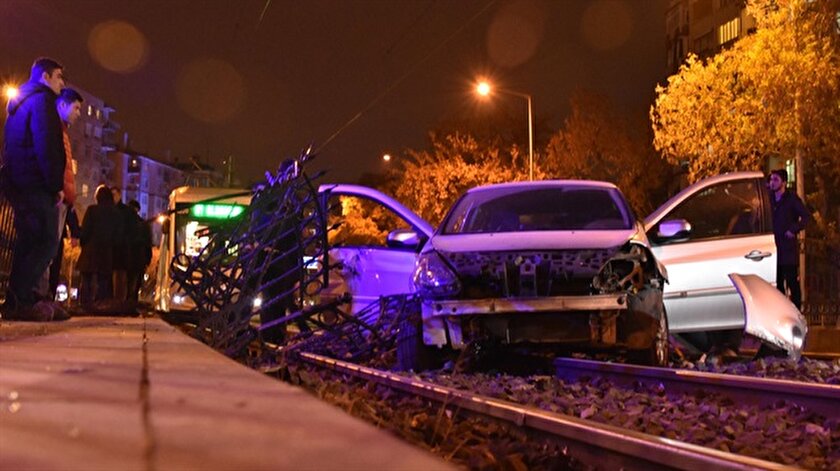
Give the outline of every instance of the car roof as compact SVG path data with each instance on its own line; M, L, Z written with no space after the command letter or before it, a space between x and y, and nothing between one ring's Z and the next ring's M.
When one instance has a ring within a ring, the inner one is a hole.
M467 191L467 194L498 189L517 189L555 187L570 186L585 186L597 188L604 188L617 189L616 185L608 182L593 180L582 180L569 179L565 180L551 180L523 181L509 182L492 184L475 187Z

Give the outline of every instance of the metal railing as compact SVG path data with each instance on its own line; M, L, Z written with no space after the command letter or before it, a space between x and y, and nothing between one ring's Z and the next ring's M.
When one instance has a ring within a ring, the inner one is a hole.
M12 263L13 249L15 237L14 218L13 209L7 199L0 193L0 299L5 299L6 291L8 287L10 274Z
M807 238L804 242L804 252L806 257L804 278L806 294L802 310L810 326L840 327L840 248L820 239Z

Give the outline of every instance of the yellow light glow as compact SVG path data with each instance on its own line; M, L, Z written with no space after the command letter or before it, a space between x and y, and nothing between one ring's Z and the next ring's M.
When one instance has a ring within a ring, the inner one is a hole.
M6 85L3 90L3 94L6 98L6 99L10 101L14 99L18 96L20 90L16 87L11 85Z
M392 157L391 156L390 154L385 154L382 156L382 160L386 162L390 162Z
M162 224L166 221L167 217L164 215L162 214L157 217L157 222L161 224Z
M485 81L484 81L477 83L476 91L479 95L484 96L488 96L491 92L491 88L490 84Z

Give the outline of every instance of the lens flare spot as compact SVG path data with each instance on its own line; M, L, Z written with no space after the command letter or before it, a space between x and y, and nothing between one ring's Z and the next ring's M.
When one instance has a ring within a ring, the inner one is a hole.
M615 49L623 45L630 37L633 31L634 22L630 8L625 3L614 0L600 0L590 4L584 13L581 23L581 32L586 43L595 50L602 51L607 51Z
M544 30L544 12L534 1L525 0L505 5L497 14L488 29L486 42L489 56L496 65L504 67L515 67L528 61L535 53L542 39Z
M178 75L176 83L176 92L178 103L182 110L192 117L200 121L208 123L220 123L228 120L237 114L243 106L245 98L245 89L242 77L232 65L224 61L211 58L197 59L183 67Z
M140 31L132 25L124 21L110 20L98 24L92 29L88 37L88 47L91 57L101 66L110 71L124 74L134 72L145 65L148 54L148 41Z

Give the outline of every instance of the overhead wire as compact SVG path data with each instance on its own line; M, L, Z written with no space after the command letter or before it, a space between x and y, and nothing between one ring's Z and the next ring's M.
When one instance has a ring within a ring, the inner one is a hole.
M341 126L318 147L314 151L315 155L319 153L346 129L358 120L367 112L371 110L377 103L391 92L402 82L412 74L425 62L429 59L465 29L469 26L491 7L498 0L490 0L487 4L465 22L457 29L431 50L403 74L394 81L351 118Z

